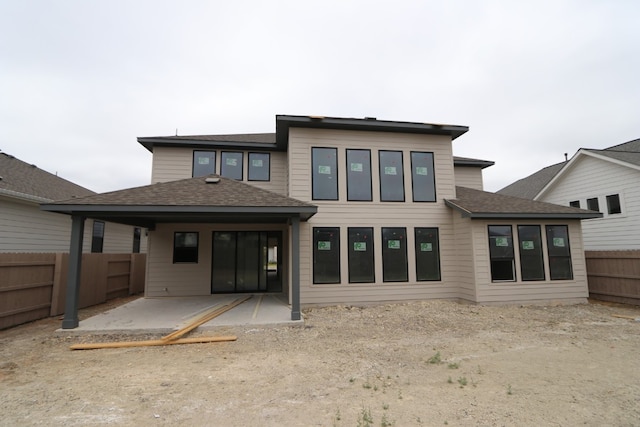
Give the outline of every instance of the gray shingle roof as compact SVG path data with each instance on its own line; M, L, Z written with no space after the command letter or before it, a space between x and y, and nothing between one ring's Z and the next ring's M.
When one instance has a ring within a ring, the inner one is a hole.
M92 191L45 171L5 153L0 153L0 191L4 190L5 195L14 193L18 197L22 195L29 196L49 201L58 200L97 194Z
M460 212L464 217L477 218L502 218L506 219L515 218L523 219L527 218L536 219L542 218L553 219L585 219L602 217L601 213L543 202L536 201L457 186L455 199L445 200L446 204Z
M533 199L553 178L562 168L567 162L562 162L544 168L525 178L519 180L497 191L497 194L516 197L533 200Z

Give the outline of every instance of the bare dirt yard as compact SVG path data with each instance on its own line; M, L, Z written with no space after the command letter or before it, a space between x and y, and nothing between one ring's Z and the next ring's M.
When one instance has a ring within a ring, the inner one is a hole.
M611 316L617 314L640 318L640 308L620 305L589 304L568 306L476 306L447 301L429 301L364 307L330 307L305 310L305 327L224 328L214 333L221 335L236 334L236 342L74 351L68 345L80 342L132 339L120 336L61 336L55 333L61 322L57 319L47 319L0 332L0 426L44 425L86 426L95 425L166 426L476 426L640 426L640 322ZM80 311L83 318L127 300L122 300Z

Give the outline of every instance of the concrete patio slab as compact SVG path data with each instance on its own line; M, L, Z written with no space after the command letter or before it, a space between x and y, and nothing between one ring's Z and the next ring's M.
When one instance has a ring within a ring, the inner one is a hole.
M141 298L87 319L80 321L79 327L72 329L60 329L56 332L73 334L94 333L120 333L129 334L168 333L185 327L208 311L222 307L240 298L248 296L243 294L219 295L193 297ZM270 294L252 295L250 299L202 325L197 330L213 329L223 326L227 327L265 325L284 325L288 326L303 325L305 320L291 321L291 307L283 301L282 296Z

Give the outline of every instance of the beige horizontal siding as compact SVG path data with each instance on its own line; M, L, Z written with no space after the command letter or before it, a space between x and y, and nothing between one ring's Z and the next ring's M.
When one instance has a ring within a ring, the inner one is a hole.
M482 169L478 167L459 166L455 166L454 169L455 178L455 182L456 186L460 186L479 190L483 191L483 180Z
M193 148L155 147L153 152L152 183L164 182L168 181L191 178L192 176ZM270 152L270 181L248 181L248 153L258 151L246 150L236 150L244 153L243 158L243 182L250 184L263 189L275 192L282 195L287 195L287 153L283 152ZM216 172L220 174L221 151L230 151L228 150L207 150L210 151L216 151Z

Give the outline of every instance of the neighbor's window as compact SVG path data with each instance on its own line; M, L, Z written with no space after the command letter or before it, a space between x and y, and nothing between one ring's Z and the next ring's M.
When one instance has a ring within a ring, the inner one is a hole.
M406 228L397 227L393 228L389 227L382 227L382 246L383 268L383 282L408 282L407 244Z
M379 151L379 164L380 186L380 201L404 201L403 157L403 153L399 151Z
M270 153L248 153L248 181L270 181Z
M413 202L436 202L435 184L434 163L433 153L429 152L411 152L412 184Z
M337 148L312 148L312 198L315 200L338 200L338 186L337 163Z
M569 204L572 207L578 208L582 207L580 205L580 201L578 200L574 201L570 201Z
M204 176L212 174L215 174L216 170L215 164L216 162L216 151L193 151L193 157L192 176L195 177Z
M221 152L221 175L225 177L237 180L243 180L243 152Z
M573 280L571 256L568 233L568 226L564 225L546 225L548 255L549 259L549 270L551 280Z
M102 221L93 221L92 235L91 252L94 253L103 253L103 247L105 227L105 223Z
M374 261L373 232L373 228L365 227L350 227L348 230L348 245L349 283L368 283L375 282Z
M441 281L439 251L439 245L438 228L415 228L414 232L415 236L416 275L417 281Z
M599 212L600 211L599 206L598 198L591 198L587 199L587 209L590 210Z
M512 230L510 225L506 226L490 225L488 227L489 239L491 271L492 281L515 281L514 252Z
M520 254L521 276L523 281L545 280L543 252L542 248L541 227L538 225L518 225L519 250Z
M615 195L610 195L606 196L607 206L608 210L608 214L620 214L621 212L621 206L620 201L619 194L613 194Z
M174 240L173 263L198 263L198 232L174 232Z
M340 283L340 229L337 227L313 227L313 243L314 247L313 254L313 284L333 284Z
M141 228L135 227L134 230L133 243L133 247L132 252L135 253L140 253L141 232Z
M346 149L347 173L347 201L372 201L371 169L371 155L370 150L358 149Z

